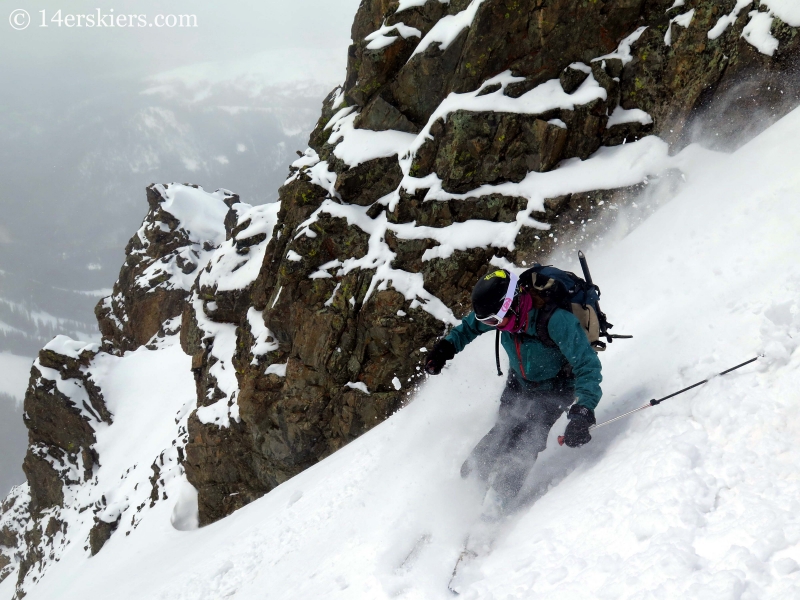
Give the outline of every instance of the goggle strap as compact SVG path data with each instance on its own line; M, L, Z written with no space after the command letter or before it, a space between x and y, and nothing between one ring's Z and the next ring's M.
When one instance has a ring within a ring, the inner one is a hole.
M513 271L510 275L510 282L505 295L501 308L495 316L501 321L513 304L513 300L516 294L516 290L519 278Z

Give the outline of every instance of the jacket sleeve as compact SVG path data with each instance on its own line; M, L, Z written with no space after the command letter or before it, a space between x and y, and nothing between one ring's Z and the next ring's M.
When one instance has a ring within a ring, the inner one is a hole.
M482 323L475 318L474 312L472 312L462 320L461 324L452 329L445 339L452 343L455 348L457 353L462 351L467 345L480 335L494 329L494 328Z
M572 313L559 309L554 312L548 324L548 332L551 338L557 345L571 366L575 380L575 392L578 404L594 410L600 401L602 394L600 386L602 380L600 359L592 348L578 320Z

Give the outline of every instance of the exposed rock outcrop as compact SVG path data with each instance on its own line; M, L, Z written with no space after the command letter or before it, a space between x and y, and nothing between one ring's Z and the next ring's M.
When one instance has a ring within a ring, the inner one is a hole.
M30 508L34 514L61 505L64 499L62 487L64 483L76 483L90 479L99 459L92 446L96 443L93 425L97 423L111 423L111 416L107 409L101 392L85 369L97 353L97 347L74 342L60 335L42 350L31 371L31 380L25 399L25 422L29 432L29 449L22 466L32 490Z
M111 295L100 301L95 311L106 348L118 353L132 350L146 344L163 329L167 321L181 316L191 287L199 269L208 262L208 256L224 239L224 203L229 206L239 201L237 196L223 190L215 192L221 202L212 215L199 215L208 218L207 223L195 230L181 220L192 221L191 190L196 190L197 186L169 186L157 184L147 187L147 199L150 209L141 227L131 239L126 248L126 259Z
M190 291L200 269L213 270L209 260L226 237L226 217L239 198L227 192L206 193L196 186L152 185L146 190L150 209L141 228L128 245L128 255L112 296L98 304L98 320L104 335L102 346L58 336L42 350L33 365L25 402L24 420L29 432L29 449L22 465L28 482L14 489L6 500L0 520L0 579L16 573L18 598L23 596L71 544L83 544L90 555L96 554L119 527L128 533L139 525L142 510L168 498L164 487L183 477L184 447L186 443L186 416L174 420L174 434L153 462L154 480L148 481L147 465L130 464L125 471L110 480L98 478L104 458L98 451L98 435L114 425L115 417L107 405L97 373L103 374L121 356L145 345L155 350L177 335L182 314L191 301ZM226 275L235 277L236 265L225 263L220 267ZM132 498L146 493L150 500L134 506ZM81 530L89 533L85 539L79 539Z

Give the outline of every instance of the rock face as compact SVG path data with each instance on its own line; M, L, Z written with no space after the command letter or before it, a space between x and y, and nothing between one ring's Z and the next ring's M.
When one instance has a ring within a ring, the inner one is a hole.
M217 247L222 240L222 223L215 223L215 230L199 229L194 239L177 216L190 209L187 205L191 196L187 188L180 189L178 198L164 185L153 185L147 188L147 199L150 209L141 227L131 239L126 248L126 259L111 295L100 302L95 309L99 327L107 348L117 352L132 350L146 344L163 329L165 323L181 315L191 287L199 268L207 263L209 252ZM219 198L229 206L238 202L238 196L222 191ZM221 220L218 213L214 221Z
M346 83L329 94L308 148L292 166L277 205L249 207L225 189L210 194L189 185L151 185L147 190L149 213L126 249L126 260L113 291L96 309L103 342L100 348L58 338L43 350L34 366L25 404L30 447L24 466L29 482L7 497L0 520L0 579L17 572L19 596L39 578L79 523L86 525L85 552L94 555L121 529L136 528L142 512L166 499L169 481L185 476L196 490L200 525L219 520L342 447L398 410L415 390L427 349L468 311L471 286L491 266L522 267L596 238L632 199L643 205L681 183L680 174L667 159L706 127L714 127L717 147L733 147L797 105L800 35L771 12L771 34L754 35L748 24L758 13L735 13L736 1L625 0L620 2L564 0L431 0L402 10L399 0L363 0L354 21ZM196 401L176 421L170 444L155 458L145 479L146 497L135 507L77 492L93 488L103 456L97 450L97 432L115 421L92 369L142 347L157 350L178 335L195 381ZM766 1L752 11L771 11Z
M96 442L92 423L111 423L111 416L106 408L102 394L86 372L86 368L97 353L96 347L88 346L75 351L67 341L67 351L58 346L66 341L61 335L42 350L31 371L31 383L25 399L25 422L29 432L29 449L22 466L28 480L42 483L31 487L30 511L37 513L61 505L64 501L62 483L73 478L72 483L90 479L99 460L93 446Z
M236 328L236 350L229 362L236 366L238 418L225 425L191 419L186 472L199 491L201 523L217 520L344 445L397 410L415 387L426 347L469 310L470 288L490 263L524 265L544 258L563 244L589 239L615 218L615 210L658 180L642 176L615 186L600 182L540 197L525 183L570 159L589 160L597 151L656 135L681 148L703 111L726 113L721 98L753 71L760 77L748 90L754 99L767 87L779 87L785 102L769 106L776 116L797 105L796 90L786 84L795 76L797 33L775 18L772 31L780 43L773 56L764 55L741 35L750 18L745 12L714 31L719 19L733 12L736 3L692 1L673 8L673 1L584 2L573 0L433 0L399 11L398 1L363 0L354 21L346 82L326 99L318 126L280 193L280 212L259 275L245 293L253 305L212 317L206 306L224 304L212 289L202 296L207 317ZM254 327L266 327L273 350L254 357ZM190 350L197 359L199 379L206 382L209 354L196 346ZM468 236L468 226L497 224L496 236ZM209 384L202 384L200 394L209 398Z
M25 400L25 422L29 432L29 448L23 463L28 485L14 489L4 503L0 529L0 577L5 578L17 568L19 582L29 578L34 581L43 573L43 559L51 553L57 538L67 533L67 525L61 513L68 503L64 490L71 486L79 486L91 481L100 461L95 448L95 429L102 424L110 424L113 418L106 407L102 392L92 379L88 367L100 349L95 345L75 342L64 336L58 336L41 351L31 370L31 378Z

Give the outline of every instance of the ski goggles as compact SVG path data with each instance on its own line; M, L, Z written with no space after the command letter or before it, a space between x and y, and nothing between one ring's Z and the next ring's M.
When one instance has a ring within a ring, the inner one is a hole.
M513 273L510 273L510 282L500 309L497 313L483 317L478 317L476 314L476 319L482 323L494 327L500 324L512 306L514 298L516 294L516 290L519 279L517 275Z

